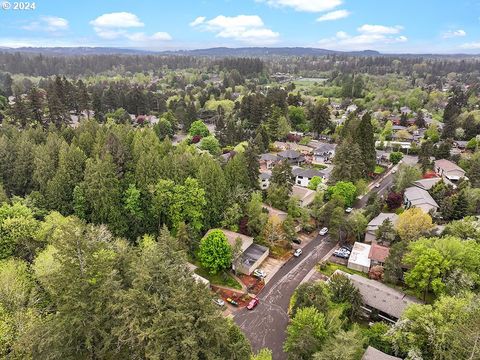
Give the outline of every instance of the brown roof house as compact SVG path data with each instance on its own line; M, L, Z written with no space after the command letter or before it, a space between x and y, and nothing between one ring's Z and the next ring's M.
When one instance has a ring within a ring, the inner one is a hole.
M312 203L316 194L316 192L307 188L306 188L299 186L295 185L292 187L292 191L291 196L297 199L301 207L306 207Z
M383 266L385 262L385 261L389 254L390 248L376 244L372 244L370 248L370 251L368 256L370 260L371 264L371 266L376 266L378 265Z

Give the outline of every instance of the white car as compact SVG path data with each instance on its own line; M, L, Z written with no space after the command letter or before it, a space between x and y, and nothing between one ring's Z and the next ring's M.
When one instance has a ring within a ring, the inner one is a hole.
M380 188L380 183L376 183L375 186L375 188Z
M392 172L392 174L395 174L396 173L396 169L393 169Z
M255 271L254 269L253 275L258 278L262 279L266 277L267 276L266 272L260 269L256 269Z
M299 257L302 253L302 249L296 249L294 253L292 254L296 257Z
M219 298L217 299L213 299L213 302L217 305L221 307L225 306L225 304L224 300L223 300Z
M321 229L319 233L322 237L323 236L327 234L328 233L328 229L329 228L325 227Z
M347 213L351 213L353 210L353 208L349 207L345 209L346 214Z

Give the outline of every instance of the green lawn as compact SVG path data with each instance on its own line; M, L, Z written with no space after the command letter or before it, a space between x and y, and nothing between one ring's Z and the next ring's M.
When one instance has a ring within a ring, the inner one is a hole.
M327 166L322 164L311 164L311 167L317 170L322 170L326 168L327 168Z
M334 263L327 262L324 269L320 269L320 265L317 266L318 271L319 271L323 274L329 277L337 270L340 270L350 274L355 274L368 278L368 274L358 271L347 268L346 266Z
M375 167L374 173L377 174L382 174L384 173L386 169L384 167L377 165Z
M218 274L213 275L209 273L204 269L202 267L198 267L195 271L195 273L209 280L212 285L216 285L229 287L235 289L241 290L242 288L241 284L226 272L216 273Z

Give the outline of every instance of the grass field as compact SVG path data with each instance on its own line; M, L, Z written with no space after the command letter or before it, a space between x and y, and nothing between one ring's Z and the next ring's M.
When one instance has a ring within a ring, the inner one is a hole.
M317 266L318 271L319 271L323 274L330 277L336 270L340 270L350 274L355 274L368 278L368 274L358 271L350 269L343 265L334 263L327 262L324 269L320 269L320 265Z
M232 277L226 272L221 272L214 275L209 273L204 269L199 266L195 271L196 274L201 276L209 280L212 285L216 285L229 287L235 289L241 290L242 286Z
M380 175L378 174L382 174L384 173L386 169L384 167L377 165L375 167L374 173Z

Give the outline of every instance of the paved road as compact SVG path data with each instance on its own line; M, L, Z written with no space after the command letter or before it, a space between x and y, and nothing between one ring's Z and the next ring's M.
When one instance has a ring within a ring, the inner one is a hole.
M382 180L380 183L380 187L378 188L373 187L362 199L356 201L354 207L358 209L360 208L364 208L366 205L370 196L374 193L376 193L379 195L387 195L390 187L393 185L394 173L393 175L390 171ZM405 155L403 159L403 163L409 165L414 165L418 163L418 156ZM394 167L398 169L398 166Z
M290 299L294 291L303 279L314 266L330 251L334 248L335 243L330 241L329 236L318 236L302 249L303 253L299 258L292 257L272 278L267 284L260 294L260 303L254 310L249 311L244 308L235 315L234 320L244 332L250 341L255 352L257 352L262 348L268 348L272 350L274 360L282 360L287 358L286 354L282 350L286 335L285 331L289 320L287 312Z

